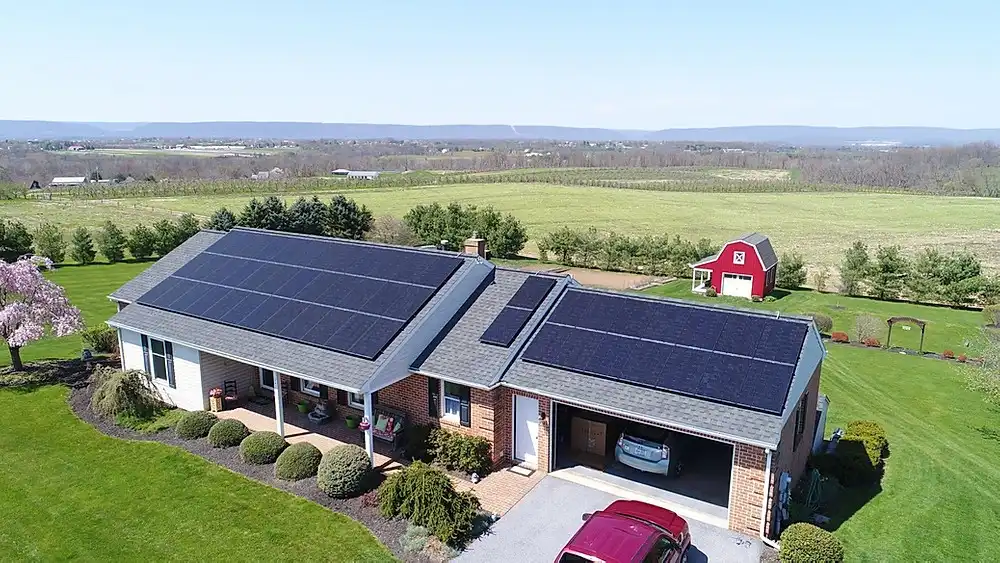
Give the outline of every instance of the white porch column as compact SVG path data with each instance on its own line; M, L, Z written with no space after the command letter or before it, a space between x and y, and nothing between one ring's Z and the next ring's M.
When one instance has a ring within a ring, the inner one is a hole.
M364 392L364 418L368 421L369 425L365 431L364 429L365 448L370 460L373 468L374 466L374 453L373 434L372 432L376 421L373 418L372 396L371 392Z
M282 389L280 378L280 374L276 373L274 374L275 384L274 396L275 406L276 431L280 436L285 437L285 432L284 431Z
M698 271L695 267L692 270L692 291L696 290L697 284L697 277Z

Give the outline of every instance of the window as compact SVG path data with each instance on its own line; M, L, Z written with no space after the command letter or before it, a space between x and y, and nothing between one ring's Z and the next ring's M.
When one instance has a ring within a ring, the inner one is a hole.
M741 251L737 251L733 253L733 264L740 265L745 264L745 252Z
M460 385L445 381L443 384L443 407L442 412L444 418L452 419L458 421L461 416L461 407L462 399L467 393L467 389Z
M275 388L275 376L273 370L264 369L260 369L260 386L265 389L274 390Z
M806 411L808 407L808 393L805 393L800 400L796 413L795 424L795 434L793 442L793 452L796 450L803 436L806 422Z
M163 341L150 338L149 340L151 360L151 368L153 377L157 380L168 381L166 347Z
M671 550L674 546L674 544L667 536L660 536L656 541L646 556L643 560L643 563L661 563L665 561Z
M300 383L300 390L301 392L315 396L320 396L320 384L315 382L303 379L299 379Z
M354 393L352 392L348 394L348 404L353 407L364 410L365 405L364 398L364 394Z

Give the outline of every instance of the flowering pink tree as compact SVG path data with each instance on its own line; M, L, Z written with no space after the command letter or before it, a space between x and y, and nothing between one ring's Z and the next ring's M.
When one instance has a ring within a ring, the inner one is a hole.
M20 356L20 348L44 336L47 328L56 336L64 336L74 332L82 327L80 311L69 303L61 287L46 279L40 269L51 269L53 263L46 258L34 257L10 263L0 261L0 336L8 345L14 370L23 370L23 365Z

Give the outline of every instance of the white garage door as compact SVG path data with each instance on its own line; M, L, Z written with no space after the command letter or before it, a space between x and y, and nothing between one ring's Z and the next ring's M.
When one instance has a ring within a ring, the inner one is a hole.
M752 276L736 274L724 274L722 284L722 294L724 295L751 298L752 290Z

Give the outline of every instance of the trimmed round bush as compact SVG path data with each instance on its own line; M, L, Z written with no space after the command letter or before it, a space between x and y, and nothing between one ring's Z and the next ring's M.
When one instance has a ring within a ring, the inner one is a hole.
M372 471L370 459L364 449L355 445L344 444L332 448L323 455L317 471L317 484L319 488L330 496L336 498L348 498L361 494L369 483Z
M227 419L217 422L211 429L208 434L208 441L211 446L217 448L225 448L239 446L242 441L251 434L250 432L242 422L234 419Z
M829 334L832 330L834 325L833 320L830 316L822 313L813 313L812 316L814 322L819 332L825 334Z
M207 411L194 411L188 412L181 416L176 425L175 430L178 437L185 440L203 438L209 435L210 431L219 421L216 415Z
M841 563L844 559L844 549L842 543L832 533L807 523L795 523L788 527L781 535L780 539L779 560L783 563Z
M317 470L323 456L317 447L307 442L299 442L289 446L278 456L275 467L275 476L279 479L289 481L296 481L317 475Z
M259 431L252 433L241 441L239 448L239 456L246 464L263 465L274 463L282 452L288 445L284 438L275 432L269 431Z

